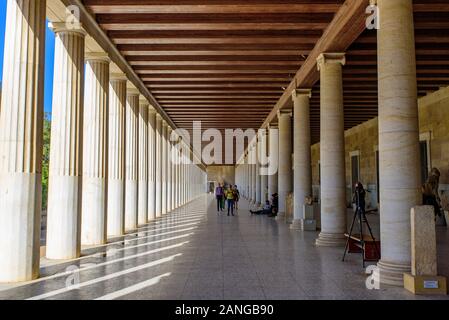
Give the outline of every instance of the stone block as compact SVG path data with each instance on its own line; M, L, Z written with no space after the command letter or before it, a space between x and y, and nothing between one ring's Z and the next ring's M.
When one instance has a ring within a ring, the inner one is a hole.
M431 276L414 276L411 274L404 274L404 285L405 289L417 295L447 295L447 281L445 277Z
M303 218L306 220L314 220L314 205L304 205L303 212Z
M411 228L412 262L412 276L437 276L437 257L436 240L435 219L434 208L431 206L418 206L411 209Z

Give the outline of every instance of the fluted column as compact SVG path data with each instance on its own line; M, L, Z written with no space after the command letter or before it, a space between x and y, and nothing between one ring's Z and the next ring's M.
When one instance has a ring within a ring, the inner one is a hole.
M256 192L255 201L257 206L260 206L261 204L262 193L261 184L260 166L261 150L260 139L259 137L255 144L255 161L256 159L255 166L255 174L256 178L255 180L256 186L255 188Z
M171 175L170 173L171 179L171 188L170 186L171 194L170 201L171 205L170 206L171 210L177 209L176 208L176 166L175 147L174 142L176 141L172 141L170 140L175 140L176 134L173 130L170 136L169 136L171 148L170 149L170 165Z
M162 126L162 117L157 113L156 120L156 172L155 177L156 175L156 217L158 218L162 216L162 135L163 131Z
M312 183L311 160L311 145L310 122L310 107L311 89L298 89L293 92L294 116L294 200L293 221L291 227L293 229L303 229L302 227L305 219L304 214L304 207L306 197L312 196Z
M149 167L148 184L148 220L151 221L156 218L156 155L156 112L154 108L150 107L148 117L148 163Z
M268 180L268 175L264 174L265 175L261 175L260 179L261 179L261 203L263 206L268 199L269 201L269 197L267 196ZM260 145L260 159L266 158L267 154L267 149L268 141L267 130L260 135L259 147Z
M257 160L257 150L256 143L252 145L251 150L251 195L252 203L256 204L256 192L257 194L256 186L257 177L256 179L257 164L256 166Z
M167 212L171 212L172 210L172 189L171 191L172 183L172 169L171 164L172 166L171 153L171 144L170 139L172 132L172 131L171 127L168 127L167 130Z
M167 214L167 158L168 160L167 151L167 139L168 125L165 120L164 120L162 124L162 138L161 142L162 150L162 160L161 164L162 174L161 173L162 188L161 192L162 198L162 204L161 208L162 212L162 216Z
M284 218L286 211L286 199L288 195L292 190L292 139L291 116L291 112L279 112L278 116L279 122L279 162L278 179L279 201L279 209L278 218Z
M139 91L133 87L132 89L128 89L126 107L126 148L125 155L126 158L125 165L125 231L131 231L136 229L138 225L138 172L138 134L139 112Z
M125 230L124 218L125 206L125 116L127 89L127 79L125 74L111 74L109 86L109 131L108 158L109 162L108 173L108 191L107 222L107 233L108 237L120 236L124 234Z
M420 179L419 136L415 48L413 10L413 4L411 0L379 0L380 28L378 32L378 46L379 112L380 196L381 242L382 258L378 265L380 272L380 283L403 286L403 273L410 272L411 266L411 239L410 214L411 208L422 203L420 192Z
M50 26L55 33L55 63L58 67L54 69L53 93L49 174L49 184L47 218L46 256L50 259L72 259L80 256L80 234L82 179L83 117L84 68L85 32L80 29L67 29L65 23L55 23Z
M145 225L148 221L148 116L149 102L142 96L140 96L139 105L138 145L138 225Z
M177 208L180 206L179 201L179 157L179 152L178 145L176 144L175 146L176 149L174 154L175 158L175 164L174 168L175 172L175 196L175 208ZM179 139L179 136L177 136L177 141L176 143L178 143Z
M108 136L108 112L109 78L109 68L110 60L106 53L93 53L86 57L84 106L83 167L82 220L81 241L83 245L97 245L106 243L107 234L106 232L107 196L107 190L108 152L107 148Z
M24 1L8 1L6 20L2 99L0 108L0 204L1 208L0 237L0 282L14 282L31 280L39 276L39 261L41 198L43 105L45 41L45 18L46 0Z
M278 136L277 132L278 128L276 127L270 126L268 141L268 148L270 156L272 159L274 157L276 163L279 163L279 151ZM278 193L278 178L279 168L277 168L277 169L273 175L269 175L268 178L268 196L271 202L271 196L276 193Z
M317 245L324 246L339 246L345 244L344 234L346 231L346 209L345 156L344 121L342 67L345 63L345 58L344 54L338 54L327 53L321 55L318 59L318 67L320 71L321 95L321 107L320 111L321 115L321 146L321 232L316 242Z

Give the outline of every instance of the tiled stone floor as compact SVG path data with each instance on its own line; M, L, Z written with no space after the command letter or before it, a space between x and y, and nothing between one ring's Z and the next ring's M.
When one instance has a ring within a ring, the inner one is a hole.
M54 265L44 260L45 267L41 267L42 278L37 281L13 287L0 286L0 299L198 299L272 299L276 300L299 299L443 299L448 297L416 297L400 288L383 288L379 290L367 290L365 286L366 277L358 255L350 255L347 262L341 262L342 248L318 248L313 245L318 233L291 231L285 224L266 217L249 215L247 201L241 201L239 215L235 217L217 216L212 196L204 196L185 207L139 230L139 234L126 236L126 244L112 243L106 247L83 250L83 259ZM447 229L439 229L438 234L441 273L448 276L449 240ZM72 279L78 279L79 287L66 287L66 283L73 284ZM63 272L80 268L80 272L70 275ZM372 217L374 229L378 230L378 223Z

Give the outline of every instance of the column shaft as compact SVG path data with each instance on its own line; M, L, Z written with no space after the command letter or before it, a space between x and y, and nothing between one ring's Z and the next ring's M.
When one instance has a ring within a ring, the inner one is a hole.
M125 125L126 121L125 117L127 89L127 80L124 74L118 75L111 75L109 90L109 141L108 148L109 152L108 185L107 234L110 237L120 236L124 234L125 230L125 219L124 215L125 211Z
M342 66L345 62L344 54L330 54L321 54L318 60L318 65L320 70L321 96L321 152L321 232L316 242L319 246L339 246L345 244L344 234L347 230L346 225L346 207L345 202L346 196L345 173L345 151L344 128L343 88L342 71Z
M256 192L255 201L257 206L260 206L261 204L262 193L261 184L260 166L261 150L260 142L259 139L256 143L255 160L256 160L255 165L255 170L256 182L255 180L256 186L255 188Z
M155 173L156 179L156 217L158 218L162 216L162 132L163 134L162 125L162 120L161 116L157 113L156 120L156 175Z
M382 258L379 264L381 283L403 286L403 273L411 271L411 241L410 212L412 207L421 204L420 187L419 129L418 120L416 66L413 11L413 4L411 0L399 0L393 1L379 0L378 5L380 13L380 28L378 32L379 124L380 186L381 248Z
M135 89L128 90L126 108L126 138L125 187L126 192L125 195L125 228L128 232L136 229L138 225L138 218L137 214L138 210L138 132L139 110L139 92Z
M40 221L41 209L42 139L44 75L45 39L45 20L46 0L24 1L8 1L6 20L2 99L0 108L0 196L1 212L0 235L0 282L10 282L27 281L38 277L39 271Z
M106 243L107 235L106 230L107 196L106 198L107 188L106 182L108 167L108 154L107 150L108 132L108 99L109 91L109 58L104 54L88 56L85 71L85 93L84 97L85 105L84 109L83 150L83 182L82 205L82 220L81 241L83 245L98 245Z
M54 71L51 140L49 174L49 187L47 217L46 255L48 259L71 259L79 257L80 253L81 194L82 172L82 148L84 76L84 41L85 33L80 30L67 30L62 22L52 26L55 35L55 65L59 66Z
M171 127L168 127L167 130L167 212L171 212L172 210L172 189L171 191L172 185L172 170L171 164L172 166L171 153L171 143L170 139L172 131Z
M139 134L138 143L138 225L145 225L148 221L148 114L149 104L146 99L141 96L139 103L139 121L138 136Z
M278 129L276 128L271 127L269 131L268 147L270 156L270 158L274 159L274 160L279 168L278 164L279 162L279 149L278 140L279 138L278 133ZM268 178L268 196L271 202L271 198L273 194L278 193L278 177L279 169L278 167L277 169L273 175L269 175Z
M311 145L310 122L310 106L311 90L295 90L293 94L294 112L294 216L292 226L293 229L301 229L304 222L304 207L306 197L312 196L312 183L311 160Z
M167 137L168 127L166 122L164 120L162 128L162 139L161 143L162 149L162 161L161 165L162 173L161 177L162 185L162 192L161 190L162 198L162 204L161 208L162 212L162 216L167 214L167 158L168 160L167 153Z
M148 220L151 221L156 218L156 113L154 109L150 108L148 120L148 137L149 141L148 143L149 171L149 175L148 206Z
M279 200L279 212L278 217L282 219L285 215L286 209L286 199L288 195L292 190L292 141L291 118L291 114L280 112L278 118L279 116L279 163L278 178Z
M268 174L261 175L261 203L263 206L268 199L269 201L268 192L268 176ZM260 151L261 159L267 157L268 138L266 130L261 136L260 146L261 150Z

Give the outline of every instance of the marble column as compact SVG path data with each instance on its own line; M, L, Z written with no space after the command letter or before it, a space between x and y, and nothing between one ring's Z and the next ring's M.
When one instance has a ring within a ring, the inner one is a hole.
M172 133L172 129L168 125L167 130L167 181L167 213L172 211L172 189L171 191L172 185L172 172L171 168L172 164L171 153L171 143L170 138Z
M163 133L162 126L162 118L158 113L156 116L156 171L155 175L156 179L156 202L155 200L156 208L156 218L162 217L162 131Z
M149 104L145 97L141 95L139 101L138 147L138 227L147 224L148 220L148 114Z
M166 215L167 213L167 158L168 160L167 151L167 139L168 125L165 120L164 120L162 124L162 138L161 142L162 152L162 158L161 167L162 171L161 176L162 188L161 192L162 198L162 203L161 207L162 215Z
M286 211L286 199L290 192L292 192L292 135L291 112L284 112L282 111L278 113L279 127L279 162L278 177L279 209L278 218L284 218Z
M125 74L110 74L109 95L109 129L108 158L109 162L108 169L108 188L107 221L107 237L115 237L123 235L125 231L125 216L124 218L125 207L125 117L127 90L127 78Z
M257 164L256 166L257 160L257 150L256 143L252 145L251 152L251 199L253 204L257 204L256 193L257 195L256 185L257 179L256 174L257 176Z
M255 191L256 189L255 202L258 207L259 206L261 205L262 192L261 185L260 164L261 153L260 142L258 139L255 146L256 151L255 152L255 161L256 159L255 166L255 174L256 178L255 182L256 184Z
M316 242L318 246L340 246L345 244L345 239L344 234L347 230L346 221L346 205L345 162L344 117L343 93L342 67L345 63L345 55L340 53L324 53L318 59L318 67L320 71L321 95L320 109L321 119L321 141L320 145L321 163L321 232Z
M278 128L274 126L270 126L268 136L269 134L268 141L268 147L270 158L274 159L275 163L279 163L279 143ZM274 174L268 176L268 195L270 202L272 194L278 193L278 179L279 167Z
M399 0L393 1L377 0L381 18L378 33L379 125L380 202L381 246L382 258L378 265L380 273L380 283L403 286L403 273L410 272L411 266L411 229L410 212L412 207L421 204L420 187L419 129L418 120L416 66L413 12L413 4L411 0Z
M265 175L261 175L261 204L264 205L267 200L270 200L268 196L267 189L268 191L268 175L264 174ZM267 153L268 139L267 130L260 135L260 140L259 144L260 146L260 153L261 159L267 157Z
M132 88L127 91L126 114L126 146L125 157L126 157L125 166L125 231L132 231L136 229L138 225L138 134L139 112L139 90Z
M54 23L49 26L55 32L55 50L54 63L59 67L54 70L52 119L49 173L49 183L47 219L46 255L48 259L71 259L79 257L80 253L81 194L82 172L82 146L84 73L84 50L85 32L81 29L67 29L65 23Z
M149 168L148 185L148 220L151 221L156 218L156 155L156 112L154 108L150 107L148 117L148 162Z
M311 144L310 121L310 107L311 89L297 89L292 93L294 108L293 110L294 116L294 197L293 220L291 228L301 230L305 219L304 214L304 207L306 197L312 196L312 182L311 159Z
M2 96L0 111L0 199L1 211L0 234L0 282L11 282L28 281L38 277L39 273L40 245L41 185L42 163L42 140L44 73L45 43L45 23L46 1L42 0L28 1L10 0L7 5Z
M108 153L107 147L108 137L109 70L110 60L106 53L91 53L86 56L84 102L83 157L82 204L81 243L84 245L100 245L106 243L107 237L106 225L107 213L107 187Z

